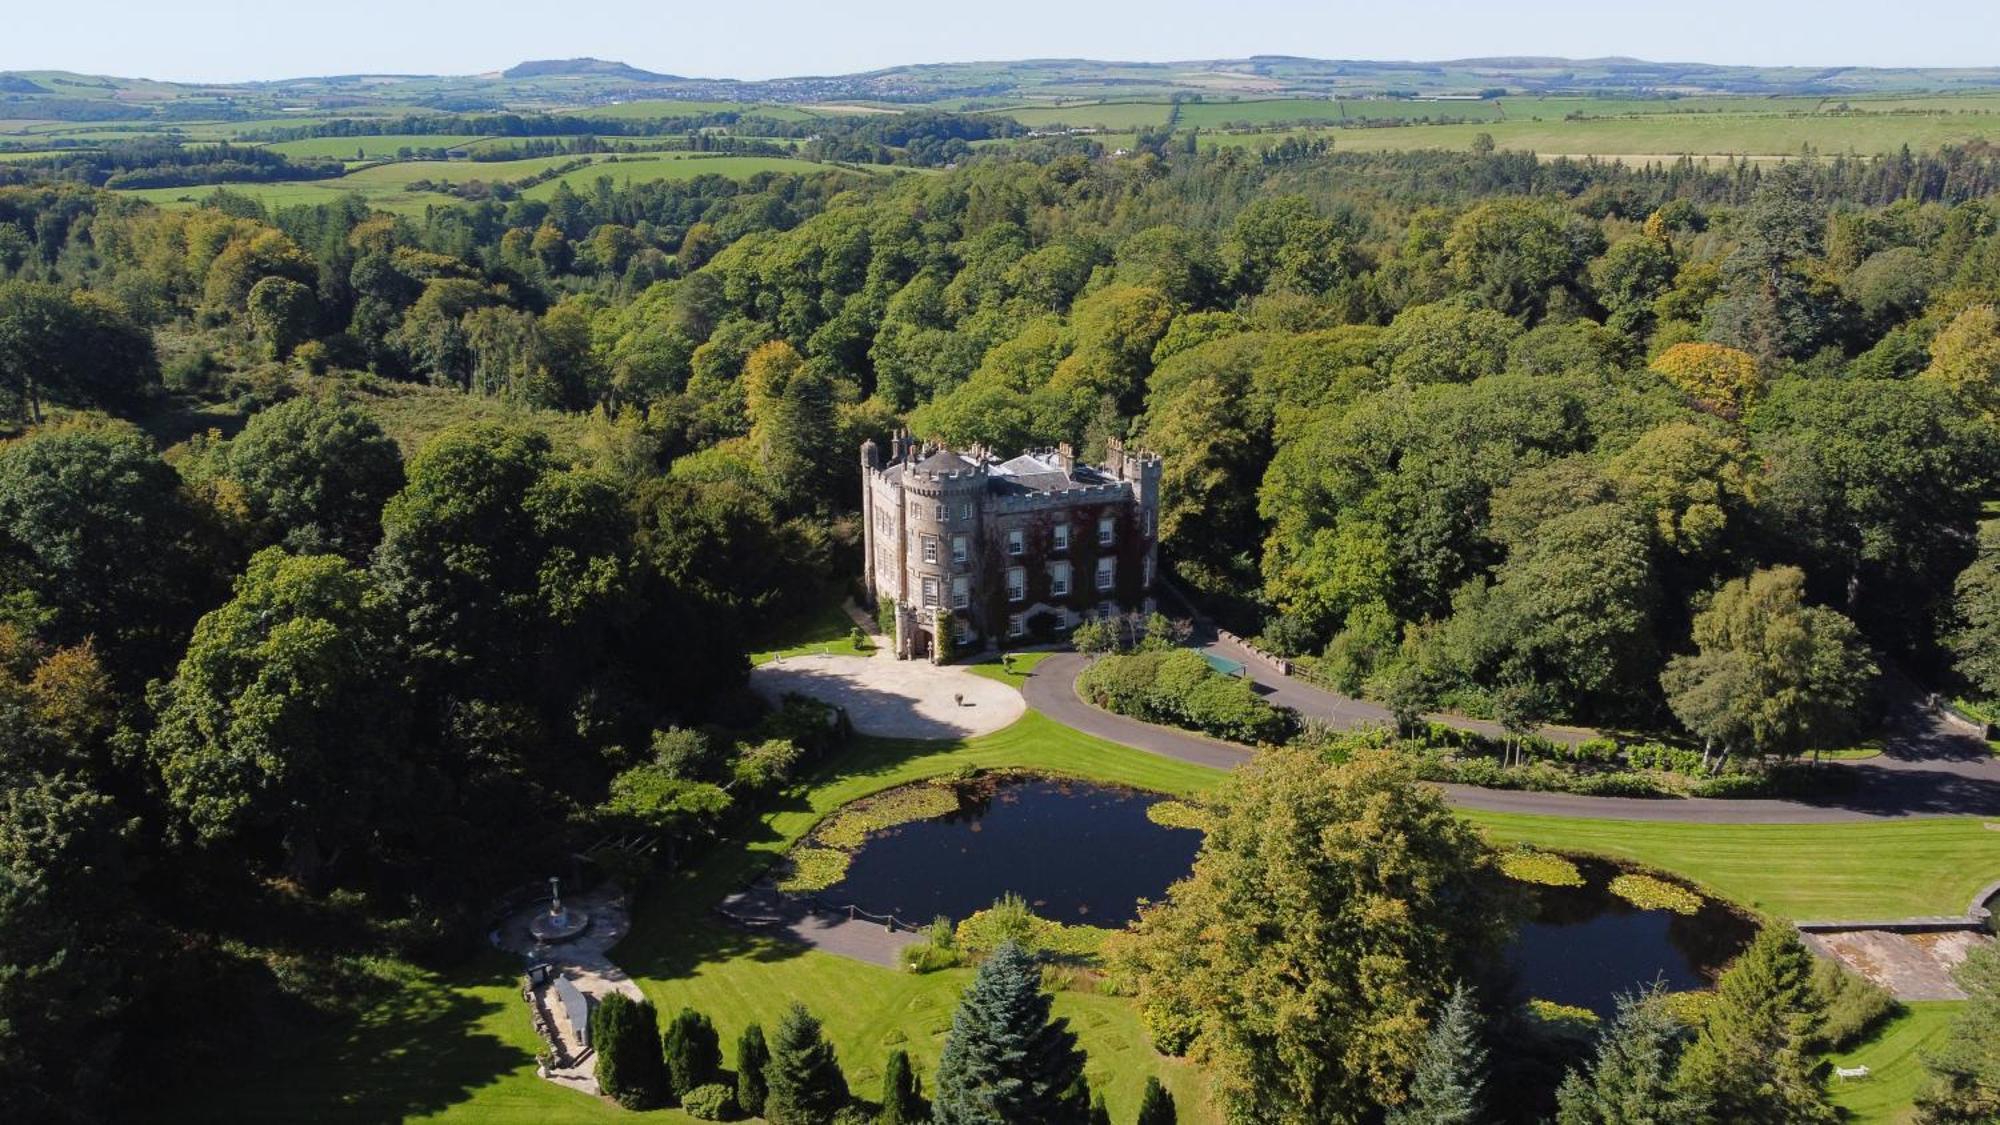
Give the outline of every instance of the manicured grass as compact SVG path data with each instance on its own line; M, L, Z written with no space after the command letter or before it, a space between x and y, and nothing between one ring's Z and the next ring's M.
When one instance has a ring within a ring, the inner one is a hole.
M1896 1017L1858 1048L1830 1057L1834 1066L1868 1066L1872 1072L1867 1079L1829 1079L1834 1100L1853 1122L1887 1124L1909 1121L1915 1096L1927 1078L1920 1058L1923 1052L1935 1048L1944 1038L1963 1001L1907 1002L1904 1013Z
M855 643L852 634L856 624L841 605L828 603L797 620L775 629L772 635L759 641L766 647L749 655L753 665L760 665L777 658L809 654L871 656L876 650L869 642Z
M1467 817L1499 842L1527 842L1546 849L1626 859L1685 876L1717 894L1772 917L1788 919L1876 919L1939 914L1963 914L1978 889L2000 875L2000 834L1976 818L1935 818L1796 825L1725 825L1578 819L1468 811Z
M999 656L990 656L964 666L968 672L1007 684L1018 690L1022 688L1031 672L1052 653L1040 651L1006 654L1005 661Z

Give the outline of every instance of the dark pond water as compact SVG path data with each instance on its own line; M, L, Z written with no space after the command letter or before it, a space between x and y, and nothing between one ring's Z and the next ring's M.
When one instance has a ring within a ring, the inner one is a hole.
M1147 819L1146 809L1162 797L1127 789L1043 779L1004 784L992 796L947 817L902 825L874 834L855 855L845 878L819 895L822 899L923 924L940 913L959 921L1010 891L1024 897L1038 916L1065 923L1084 923L1115 928L1134 920L1140 900L1161 900L1170 884L1188 874L1202 838L1198 831L1163 827Z
M1586 885L1574 888L1532 887L1532 912L1510 948L1508 957L1524 996L1588 1008L1607 1018L1614 1013L1616 996L1642 988L1659 979L1671 991L1706 988L1756 933L1754 923L1724 904L1705 898L1702 909L1691 916L1663 910L1642 910L1611 894L1606 887L1619 870L1615 865L1591 860L1576 860Z
M1163 827L1147 819L1145 809L1163 797L1131 790L1048 779L1004 783L994 794L944 818L910 823L873 834L854 856L846 877L819 895L825 901L922 924L940 913L959 921L1009 891L1023 896L1040 917L1117 928L1135 919L1141 900L1159 901L1172 883L1188 873L1202 838L1196 831ZM1577 860L1587 884L1578 888L1525 887L1531 909L1507 955L1522 998L1540 998L1612 1015L1616 996L1661 980L1669 990L1704 989L1755 933L1753 922L1711 899L1694 915L1636 908L1605 889L1620 869L1601 861Z

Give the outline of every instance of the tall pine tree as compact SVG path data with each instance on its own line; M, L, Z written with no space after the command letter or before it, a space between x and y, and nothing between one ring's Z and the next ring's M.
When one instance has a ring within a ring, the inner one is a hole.
M1177 1112L1174 1100L1157 1078L1149 1076L1141 1100L1135 1125L1177 1125Z
M763 1114L767 1093L765 1072L769 1062L770 1055L761 1026L755 1022L745 1027L737 1042L737 1104L747 1116L755 1117Z
M1556 1125L1688 1125L1697 1120L1696 1108L1675 1083L1676 1066L1688 1033L1669 1011L1662 986L1655 985L1644 993L1619 997L1616 1016L1598 1044L1594 1061L1587 1072L1571 1071L1558 1090Z
M721 1075L721 1055L718 1034L707 1016L685 1007L677 1014L665 1033L663 1044L664 1060L673 1097L679 1099L695 1088L717 1082Z
M878 1120L882 1125L919 1125L930 1120L929 1106L924 1101L907 1051L898 1049L890 1055L885 1068L881 1110Z
M821 1025L802 1004L794 1002L778 1025L771 1049L771 1057L765 1069L767 1092L762 1112L771 1125L831 1125L835 1116L849 1101L849 1090L831 1044L825 1039Z
M1818 1125L1839 1120L1828 1098L1813 1045L1824 1018L1823 999L1811 983L1812 958L1789 927L1767 926L1719 980L1716 994L1696 1038L1682 1058L1676 1081L1689 1096L1698 1100L1708 1119L1740 1125Z
M1042 991L1039 967L1016 943L1004 941L982 967L962 997L939 1063L932 1120L938 1125L1014 1125L1028 1121L1053 1125L1083 1125L1088 1120L1089 1094L1082 1076L1085 1060L1065 1019L1050 1020L1052 997Z
M655 1010L651 1003L614 992L600 1000L592 1011L590 1022L591 1045L595 1052L595 1076L601 1090L627 1108L640 1109L658 1106L668 1091Z
M1390 1125L1471 1125L1482 1118L1484 1094L1486 1052L1480 1044L1481 1020L1468 988L1457 986L1435 1019L1420 1054L1407 1101L1389 1112Z

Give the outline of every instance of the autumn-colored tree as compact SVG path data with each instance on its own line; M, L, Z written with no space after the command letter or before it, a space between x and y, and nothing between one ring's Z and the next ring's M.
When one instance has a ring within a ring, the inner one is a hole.
M1218 1102L1230 1122L1350 1123L1378 1120L1380 1107L1400 1103L1422 1055L1430 1024L1458 982L1496 951L1505 937L1487 873L1493 861L1475 831L1453 815L1438 792L1417 782L1412 763L1396 752L1360 749L1344 764L1291 747L1267 751L1224 783L1211 829L1189 879L1174 886L1167 902L1147 910L1119 961L1138 975L1143 1018L1161 1048L1200 1056L1214 1069Z
M1762 388L1762 380L1755 357L1746 352L1719 344L1688 342L1674 345L1652 361L1652 369L1689 398L1698 408L1734 420L1754 404Z
M1980 305L1962 311L1933 339L1930 350L1931 363L1918 377L1943 387L1968 408L1989 419L2000 415L2000 309L1992 305Z

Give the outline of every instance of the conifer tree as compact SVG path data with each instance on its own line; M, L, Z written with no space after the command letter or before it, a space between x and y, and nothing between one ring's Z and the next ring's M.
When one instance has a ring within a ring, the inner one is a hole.
M1013 1125L1020 1122L1081 1125L1088 1120L1089 1100L1083 1077L1084 1057L1065 1019L1050 1019L1052 997L1042 991L1039 968L1016 942L1004 941L983 965L961 999L938 1067L933 1117L935 1125Z
M721 1055L718 1034L707 1016L684 1007L669 1025L663 1040L664 1061L673 1097L679 1099L692 1089L719 1081L721 1074Z
M1640 994L1618 997L1615 1019L1599 1042L1589 1071L1570 1071L1558 1091L1557 1125L1680 1125L1696 1120L1695 1108L1675 1083L1675 1070L1687 1033L1668 1009L1663 988L1657 985Z
M1469 1125L1482 1119L1486 1053L1480 1042L1481 1021L1469 991L1462 984L1457 986L1435 1019L1421 1051L1406 1103L1394 1108L1387 1119L1394 1125Z
M1812 958L1789 927L1767 926L1719 980L1716 994L1696 1038L1681 1060L1676 1082L1687 1095L1698 1100L1706 1118L1741 1125L1816 1125L1839 1120L1826 1092L1812 1047L1824 1018L1824 1001L1811 982Z
M924 1101L907 1051L898 1049L890 1055L885 1068L881 1111L878 1119L881 1125L919 1125L930 1120L929 1106Z
M744 1114L753 1117L763 1115L767 1091L765 1073L770 1057L761 1025L753 1022L745 1027L738 1040L736 1057L737 1103Z
M1142 1096L1135 1125L1177 1125L1177 1112L1173 1098L1156 1077L1149 1076Z
M849 1101L849 1090L831 1044L824 1037L822 1026L802 1004L793 1003L779 1024L765 1071L767 1092L762 1113L772 1125L831 1125L837 1112Z
M658 1105L666 1093L666 1076L661 1053L656 1013L652 1004L614 992L600 1000L592 1011L590 1023L591 1044L595 1051L595 1075L601 1090L627 1108L642 1109Z

